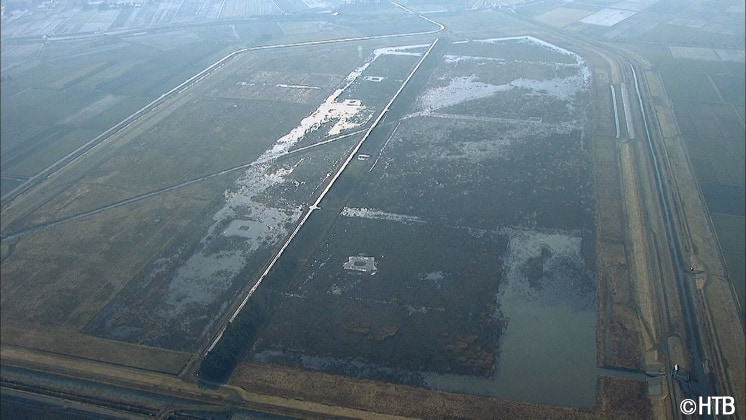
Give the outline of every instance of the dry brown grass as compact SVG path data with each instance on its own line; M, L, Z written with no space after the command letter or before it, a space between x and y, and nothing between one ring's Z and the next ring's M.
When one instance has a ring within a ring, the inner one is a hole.
M247 363L239 365L230 383L251 392L264 393L343 407L350 407L371 412L422 418L437 418L450 417L475 418L594 418L593 412L571 408L549 406L424 389L410 386L398 385L304 370L284 367Z
M600 384L599 400L597 410L597 414L607 418L626 419L643 419L652 418L652 411L650 403L647 397L647 387L646 383L628 379L601 377Z
M240 56L185 92L169 99L122 131L112 136L89 153L3 208L2 234L12 234L34 225L80 214L125 199L252 161L308 114L359 61L356 53L343 52L332 71L330 64L315 56L320 50L327 59L340 47L326 47L293 53L296 57L324 66L324 72L304 74L261 70L277 68L276 56L262 52ZM2 342L50 352L174 373L180 370L184 362L183 354L84 336L82 332L90 321L155 258L198 221L210 222L213 209L228 185L241 174L237 171L75 220L62 223L2 243ZM264 82L274 87L274 101L258 101L234 96L237 81L247 74L261 74ZM321 88L309 91L275 87L281 81L288 84L305 82ZM298 92L315 97L308 103L298 103ZM147 306L146 293L132 298L142 300L138 306Z
M20 345L24 348L45 349L45 353L51 355L72 356L79 359L94 361L99 361L109 364L135 367L135 368L174 375L180 371L189 358L189 354L173 351L102 339L82 334L67 328L48 329L44 328L33 329L10 326L3 326L1 334L3 345ZM22 352L23 357L29 356L29 352Z

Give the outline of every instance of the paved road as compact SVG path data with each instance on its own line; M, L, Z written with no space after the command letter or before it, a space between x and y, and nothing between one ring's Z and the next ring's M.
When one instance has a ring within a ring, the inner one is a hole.
M125 415L135 418L152 417L159 413L175 411L173 408L209 411L222 410L228 408L224 397L220 395L220 389L199 389L195 387L191 391L162 387L146 386L136 381L124 379L113 381L104 378L96 379L75 377L65 374L48 372L17 366L3 365L0 384L4 400L6 395L11 395L20 403L39 408L56 407L71 414L75 412L92 414L96 418L108 415L121 418ZM250 402L235 394L231 411L238 411L242 414L251 418L267 413L298 418L318 417L318 413L285 406L277 406L261 402Z

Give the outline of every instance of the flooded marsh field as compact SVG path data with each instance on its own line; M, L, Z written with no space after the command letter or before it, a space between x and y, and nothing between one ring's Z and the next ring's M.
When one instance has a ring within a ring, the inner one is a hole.
M40 188L50 196L30 195L30 209L6 224L6 231L19 237L4 251L3 275L10 279L26 274L47 280L28 290L3 282L3 295L14 305L2 320L15 328L43 320L79 337L178 354L180 360L205 349L245 297L251 334L232 351L234 359L283 365L437 389L543 403L590 407L596 402L596 292L594 268L594 196L587 134L590 80L589 66L576 54L530 36L453 43L445 40L433 44L384 42L363 48L319 47L317 52L251 52L232 60L182 96L166 102L105 148L70 169L73 181L51 181ZM59 295L45 313L19 310L27 295L60 290L60 275L74 280L65 287L83 290ZM61 245L35 273L28 273L25 258L42 248L47 237ZM280 65L284 59L305 64L305 71L283 71ZM111 261L115 274L88 266L102 260ZM157 359L133 362L134 366L159 369ZM43 319L73 307L74 318ZM168 372L178 372L184 362L169 364ZM93 348L87 357L107 359ZM102 278L99 288L84 288ZM103 104L117 105L115 95ZM137 217L114 217L127 211Z
M388 116L385 134L367 141L336 187L337 196L322 202L324 215L311 215L308 225L324 236L295 246L305 248L272 316L252 348L248 359L447 390L547 403L589 407L595 405L597 375L595 363L596 295L594 264L593 194L586 131L590 70L579 56L534 38L520 37L448 45L417 96L397 99L410 101L405 111ZM517 52L524 60L506 60ZM577 385L568 390L566 380Z
M3 343L28 343L29 334L44 329L44 349L121 363L120 353L108 351L112 343L128 349L127 365L178 372L185 354L199 350L243 289L251 287L269 258L325 183L331 170L339 166L398 84L367 81L380 74L365 69L395 52L386 48L406 47L388 42L365 44L371 49L363 56L353 47L325 46L290 52L285 50L253 52L235 58L186 91L166 101L82 159L20 199L3 215ZM381 100L362 100L348 90L379 91ZM283 59L302 61L304 71L282 70ZM418 57L396 54L407 63L396 80L402 80ZM47 333L47 328L55 328L59 333Z

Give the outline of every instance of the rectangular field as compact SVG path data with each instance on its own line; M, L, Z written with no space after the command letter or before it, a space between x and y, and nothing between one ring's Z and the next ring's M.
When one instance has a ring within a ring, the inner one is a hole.
M539 40L525 37L455 44L438 58L421 92L403 94L386 117L386 124L375 129L358 154L296 238L289 261L279 260L288 286L266 286L280 291L276 309L251 348L249 360L456 391L558 404L593 406L596 394L595 283L593 270L593 193L586 181L590 176L589 156L585 145L583 111L587 105L588 67L579 56ZM574 388L571 396L553 385L552 375L573 378ZM515 64L501 58L516 54L528 60ZM565 334L550 333L560 323ZM540 386L539 398L528 390ZM568 350L548 352L546 346ZM532 358L530 367L519 361Z
M744 179L746 151L743 140L746 135L742 105L746 99L743 87L745 66L740 56L717 50L690 47L677 49L669 47L675 56L687 58L672 58L659 50L652 49L647 53L658 67L668 95L673 100L675 116L701 190L713 220L721 246L724 251L729 276L740 299L742 312L746 293L742 262L746 256L743 251L742 240L736 241L733 235L744 230Z
M147 349L194 350L242 289L251 282L326 177L330 168L336 167L381 103L373 100L351 105L343 96L348 89L358 91L377 54L360 59L356 51L337 47L317 47L293 54L306 63L319 63L304 73L274 71L279 52L259 52L239 57L183 94L169 100L75 164L22 197L3 211L3 232L16 236L2 245L2 279L4 344L13 344L118 363L150 368L156 359L146 358ZM92 343L78 353L56 335L42 342L32 332L52 328L81 335L81 342L127 342L131 358ZM172 374L182 367L186 352L153 352L174 359L160 364ZM234 91L237 79L258 83L238 97ZM258 99L261 89L272 91L272 99ZM232 221L248 221L230 230ZM310 147L292 155L291 148ZM411 65L416 57L401 55ZM315 147L313 143L328 140L324 147Z

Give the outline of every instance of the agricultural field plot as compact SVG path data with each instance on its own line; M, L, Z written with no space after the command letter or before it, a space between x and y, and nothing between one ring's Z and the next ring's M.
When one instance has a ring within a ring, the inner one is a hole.
M402 80L417 58L390 47L360 57L357 50L344 47L316 47L285 56L305 63L306 73L280 72L282 52L254 52L239 57L179 97L167 101L110 142L66 170L65 176L58 176L19 199L3 216L3 234L31 228L28 233L2 243L3 343L42 348L46 350L173 372L182 367L184 353L155 348L193 351L204 334L262 268L279 240L283 239L334 168L361 135L361 131L384 102L348 94L348 90L364 93L376 61L394 55L407 63L391 80ZM265 85L236 93L236 82L256 79ZM107 350L112 340L129 341L126 353ZM376 84L390 98L400 83ZM305 82L319 88L299 100ZM272 89L273 99L262 99L261 89ZM45 221L57 223L41 230L32 230ZM107 206L137 196L141 197L127 204ZM61 334L37 333L57 329Z
M3 109L0 130L2 137L2 192L6 193L19 183L12 180L24 180L36 174L73 150L91 140L180 82L195 74L226 51L226 46L216 39L204 39L188 32L178 32L167 42L159 35L125 39L91 40L46 45L39 55L30 51L25 54L8 56L4 45L2 51L3 77L0 97Z
M424 20L415 14L401 13L401 10L390 4L387 10L383 2L374 15L370 16L350 15L352 16L340 15L335 24L350 28L356 31L362 36L375 36L388 34L398 32L404 27L410 33L434 31L437 27L432 23Z
M604 1L564 4L560 6L551 2L530 2L525 5L515 5L512 9L518 13L540 22L563 28L596 39L604 39L618 41L632 41L638 43L653 43L709 47L743 47L744 9L743 3L735 0L721 0L711 3L692 2L684 3L674 0L636 0L632 1Z
M308 6L301 0L274 0L274 4L276 4L283 13L293 13L300 12L308 10Z
M744 11L742 3L738 9L738 2L726 0L720 2L722 6L728 3L736 6L736 10L693 2L682 9L680 2L671 2L666 0L659 2L648 10L644 11L629 19L630 27L626 27L622 24L613 35L618 39L630 39L647 43L710 47L744 47L743 33L744 29ZM656 12L656 6L662 7L664 15ZM676 18L669 20L671 11L676 13ZM631 28L636 30L624 34L623 30Z
M592 25L611 27L634 15L636 13L630 10L608 9L603 9L580 20L580 22Z
M275 2L268 0L253 0L249 1L241 0L229 0L224 3L220 12L220 18L240 18L248 16L269 15L282 14L283 10L279 8Z
M109 7L61 3L47 5L30 10L19 9L23 5L15 4L3 23L3 37L36 37L73 36L79 34L88 34L119 33L123 31L156 26L160 27L175 23L193 23L216 19L235 19L302 11L308 9L301 0L287 0L281 4L288 10L281 10L276 3L270 0L249 0L245 1L229 0L224 2L219 0L175 0L155 3L145 2L136 7L129 3Z
M193 351L214 322L223 314L241 289L251 285L277 245L290 231L328 176L330 169L339 165L372 116L383 104L361 96L354 100L346 98L347 90L358 89L378 60L398 50L382 48L347 76L326 74L308 75L274 73L260 70L261 64L253 64L253 71L247 71L247 63L257 63L258 57L245 58L234 66L238 71L222 79L219 85L205 86L211 96L220 97L234 91L235 80L251 73L260 84L242 86L241 96L251 96L251 88L261 91L269 85L277 89L275 102L287 107L297 100L296 92L308 90L301 83L310 80L323 83L318 89L327 97L312 102L320 105L304 118L285 114L283 121L301 121L300 125L282 135L265 134L257 128L244 130L244 135L228 129L230 119L236 128L262 120L264 129L273 128L271 115L282 114L262 101L264 111L256 111L242 122L240 114L233 114L220 126L226 139L236 138L239 145L254 137L266 140L255 152L226 151L218 160L227 166L231 156L239 156L251 165L236 174L239 178L224 193L224 203L216 208L213 216L181 242L184 246L166 249L96 316L86 328L87 332L103 337L177 350ZM207 107L197 100L192 112L184 115L192 118ZM398 83L383 87L389 97L393 96ZM219 114L226 112L213 103L211 107ZM313 146L317 141L331 141L321 147ZM145 295L147 306L136 303ZM217 116L207 115L202 117L214 121ZM210 156L211 152L205 151L195 155ZM274 54L259 55L271 60ZM221 148L231 144L223 139ZM413 65L411 56L402 56L407 60ZM245 102L230 98L240 104Z
M409 113L387 117L390 136L367 143L333 191L338 198L325 204L322 212L339 212L308 221L330 220L330 225L297 246L306 249L274 312L251 349L248 361L278 364L461 392L546 403L590 407L596 403L596 366L593 198L585 133L590 73L583 59L572 53L529 36L451 44L419 94L407 96ZM517 53L522 59L511 64L503 58ZM572 391L561 385L565 380L573 382Z
M743 312L746 299L746 279L743 268L746 263L743 237L735 238L732 233L744 230L744 212L746 206L744 173L746 152L743 139L746 134L744 122L744 79L745 69L743 61L735 61L734 54L727 54L722 59L717 50L707 50L699 56L703 59L675 58L685 52L688 58L703 49L675 49L661 47L648 49L647 54L659 69L668 95L672 101L679 130L684 140L694 173L712 218L724 256L730 280L733 284Z
M346 14L342 13L338 16L324 15L310 19L288 19L277 24L281 31L283 42L302 42L307 41L364 37L369 36L378 36L401 32L414 33L424 33L433 32L437 29L435 25L420 18L414 14L406 14L396 7L389 5L389 9L379 10L385 7L382 3L381 8L377 7L370 16L357 13ZM353 48L358 46L354 44L349 45Z
M533 18L538 21L559 27L564 27L580 20L594 13L593 11L588 10L564 7L559 7L540 14Z

